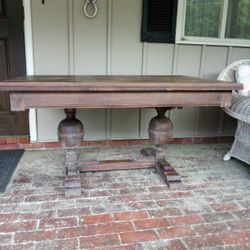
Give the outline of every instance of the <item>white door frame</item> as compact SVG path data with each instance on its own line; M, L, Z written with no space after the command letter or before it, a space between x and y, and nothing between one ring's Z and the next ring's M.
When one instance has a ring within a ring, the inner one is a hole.
M25 47L26 63L26 67L27 75L34 75L34 62L33 45L32 26L32 22L31 1L33 0L23 0L24 12L24 31ZM38 140L37 125L37 114L36 109L30 109L29 112L29 124L30 138L31 142L34 142Z

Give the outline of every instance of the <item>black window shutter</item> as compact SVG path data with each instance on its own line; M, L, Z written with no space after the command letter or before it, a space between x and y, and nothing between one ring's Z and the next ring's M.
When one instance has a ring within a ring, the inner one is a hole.
M170 43L174 43L175 41L176 18L177 12L177 0L143 0L143 12L142 19L141 42L153 42Z

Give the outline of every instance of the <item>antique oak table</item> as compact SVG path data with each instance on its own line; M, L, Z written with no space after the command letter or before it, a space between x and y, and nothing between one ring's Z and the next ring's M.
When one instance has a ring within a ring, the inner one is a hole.
M175 188L181 186L181 178L171 165L166 161L161 145L168 143L172 137L172 123L165 115L166 110L176 107L216 106L225 107L230 106L232 90L237 90L242 88L241 84L202 79L184 76L29 76L18 78L0 83L0 91L9 91L10 95L11 111L21 111L32 108L64 108L67 116L58 126L58 137L63 147L66 147L65 160L66 171L65 184L65 196L81 196L80 172L93 171L104 171L118 169L134 169L155 167L164 179L170 188ZM146 157L145 160L139 160L129 159L109 161L78 162L78 155L74 149L81 144L83 137L83 125L75 116L76 108L156 108L158 115L151 120L149 126L149 138L154 147L143 149L142 154Z

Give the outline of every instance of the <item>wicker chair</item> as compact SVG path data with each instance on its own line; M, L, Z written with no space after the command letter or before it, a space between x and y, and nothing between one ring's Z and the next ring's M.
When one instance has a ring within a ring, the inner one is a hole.
M250 165L250 97L241 95L237 92L233 91L232 103L230 107L224 109L225 112L230 116L238 120L236 133L235 134L235 139L231 148L229 152L225 154L223 159L226 161L230 160L232 156L233 157L238 159ZM242 60L233 63L228 66L222 71L218 77L218 80L229 81L236 81L235 76L235 71L239 65L244 64L250 65L250 60Z

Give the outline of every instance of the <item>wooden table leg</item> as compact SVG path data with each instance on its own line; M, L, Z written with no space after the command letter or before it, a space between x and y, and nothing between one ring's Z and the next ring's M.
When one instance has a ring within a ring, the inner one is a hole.
M81 188L80 173L78 167L78 155L75 149L76 147L80 146L83 139L83 126L80 120L75 118L76 109L65 109L66 117L65 119L61 121L58 127L58 138L62 146L66 147L65 158L66 175L65 178L65 197L81 196Z
M173 132L172 122L164 115L169 108L157 108L157 113L158 113L156 117L152 118L149 124L149 138L151 143L155 145L153 148L142 149L141 153L145 156L155 156L155 163L154 165L157 170L170 189L173 188L178 188L182 187L181 179L179 175L171 165L167 162L165 158L165 154L163 150L163 145L170 142L172 138L172 130Z
M76 151L74 150L67 150L65 154L65 165L66 169L65 184L65 197L81 196L81 185L80 174L78 168L78 156Z
M156 168L167 184L171 188L177 188L181 186L181 180L179 175L169 163L165 159L165 155L163 149L163 145L171 141L172 135L172 123L165 115L167 108L157 108L158 115L151 120L149 124L149 136L151 143L155 145L154 148L143 149L142 152L144 156L154 156L155 161L153 164L152 160L140 161L136 161L129 159L125 160L92 162L79 164L78 161L78 155L75 149L76 147L80 146L83 139L84 130L81 121L75 118L76 109L65 109L66 117L65 119L61 121L58 127L58 138L62 146L66 147L65 160L66 173L65 180L65 197L81 196L81 189L80 172L97 171L103 171L127 169L149 168L153 166Z

